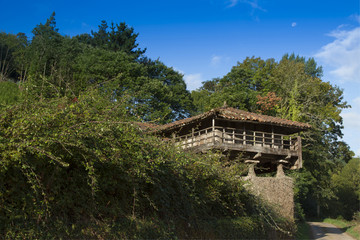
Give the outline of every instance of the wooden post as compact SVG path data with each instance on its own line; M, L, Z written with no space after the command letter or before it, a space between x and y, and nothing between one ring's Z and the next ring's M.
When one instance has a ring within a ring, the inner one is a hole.
M243 145L246 145L246 132L245 125L244 123L243 134Z
M202 140L201 133L201 131L198 131L199 147L202 143L201 140Z
M176 136L175 133L172 133L172 140L173 144L175 144L175 140Z
M207 145L208 141L208 130L206 127L205 132L205 142Z
M215 118L213 118L212 121L212 129L213 141L214 146L215 144Z
M195 141L194 134L194 128L192 128L192 141L191 139L192 143L191 146L194 147L194 139Z
M298 150L297 148L298 154L298 169L302 168L302 146L301 137L299 136L297 136L297 142Z
M232 141L234 145L235 143L235 130L233 129L232 133L232 137L233 141Z
M272 136L271 134L272 141L271 139L272 142L271 147L274 148L275 148L274 143L275 143L274 134L274 128L272 125Z
M222 141L220 142L225 143L225 128L223 128L222 135Z
M253 131L253 146L256 146L256 133L257 132Z

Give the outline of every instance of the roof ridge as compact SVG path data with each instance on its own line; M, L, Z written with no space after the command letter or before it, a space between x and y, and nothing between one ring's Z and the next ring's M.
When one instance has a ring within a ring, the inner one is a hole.
M206 118L211 116L215 114L218 117L229 119L244 121L248 121L273 124L281 126L288 127L298 128L304 130L311 128L310 124L281 118L262 114L260 113L251 112L231 107L224 106L220 107L214 108L206 112L187 118L175 121L174 122L158 126L156 131L166 130L189 124L197 120Z

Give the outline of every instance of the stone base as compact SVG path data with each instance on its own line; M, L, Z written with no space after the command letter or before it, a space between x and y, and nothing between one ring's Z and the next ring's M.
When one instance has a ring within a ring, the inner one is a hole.
M260 197L264 200L271 204L278 213L282 216L292 221L294 220L294 182L292 178L284 176L282 177L263 177L249 176L245 178L251 184L246 184L246 188L253 194Z

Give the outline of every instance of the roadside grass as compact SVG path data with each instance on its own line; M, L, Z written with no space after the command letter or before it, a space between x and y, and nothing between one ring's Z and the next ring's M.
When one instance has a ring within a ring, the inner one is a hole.
M340 228L341 228L341 230L347 233L356 239L360 239L360 222L358 221L347 221L343 219L337 219L327 218L322 221L324 222L332 224Z
M297 231L295 235L295 239L298 240L305 240L312 239L312 235L310 226L306 222L300 221L297 224Z

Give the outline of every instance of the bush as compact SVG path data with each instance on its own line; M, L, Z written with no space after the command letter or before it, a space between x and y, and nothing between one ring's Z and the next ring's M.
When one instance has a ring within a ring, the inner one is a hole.
M74 99L65 98L34 102L26 100L22 103L6 109L0 116L0 205L4 207L0 208L0 231L5 234L5 238L123 238L154 238L199 237L199 233L205 229L210 230L201 235L215 238L243 236L247 238L266 235L267 230L280 228L284 222L277 220L275 215L266 211L262 204L245 190L241 179L235 177L236 171L224 170L220 161L214 154L202 156L184 152L141 130L136 123L124 104L120 101L112 102L95 92L90 92Z

